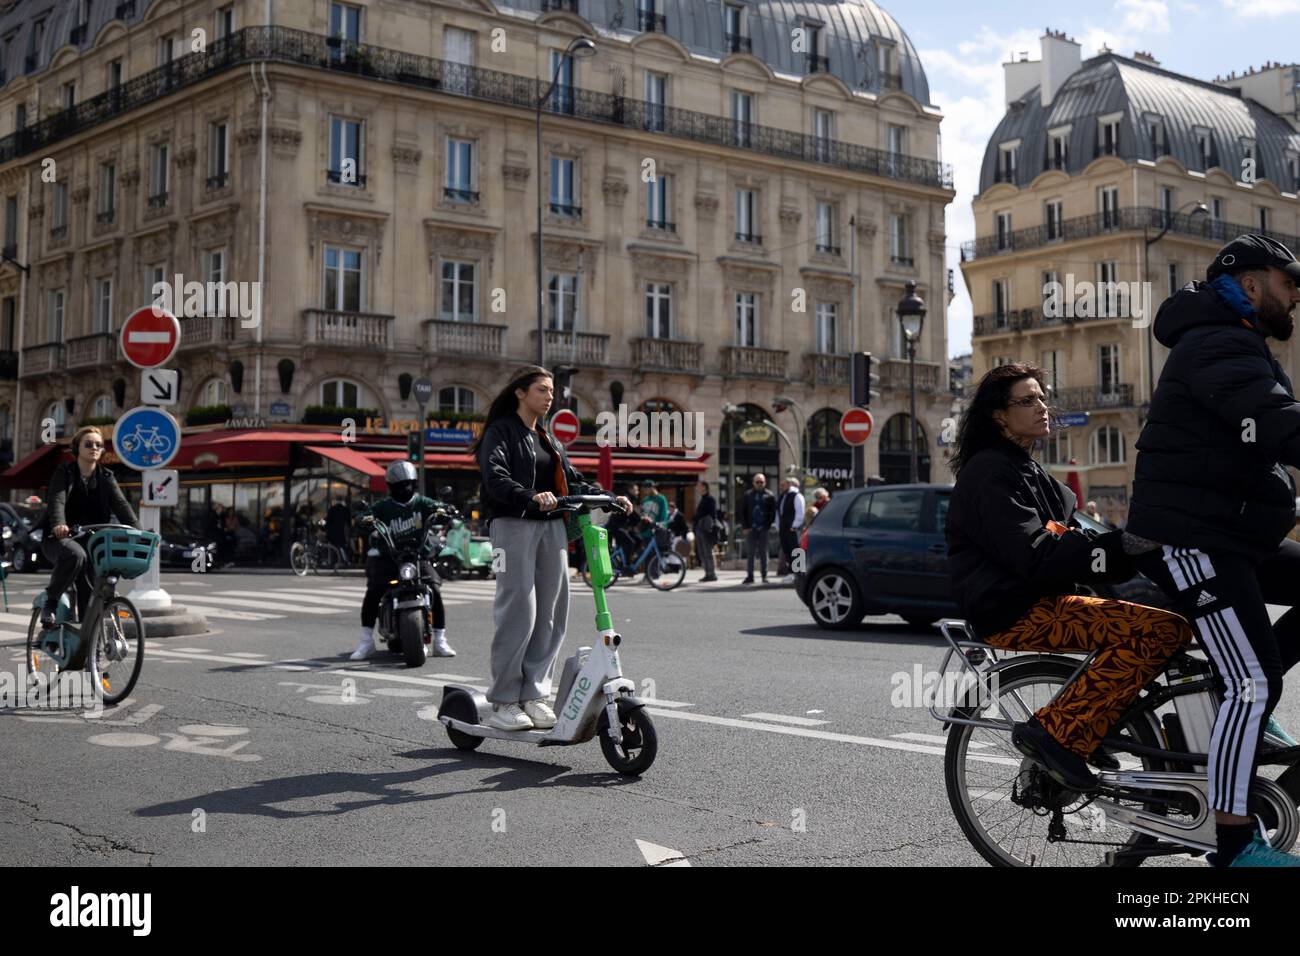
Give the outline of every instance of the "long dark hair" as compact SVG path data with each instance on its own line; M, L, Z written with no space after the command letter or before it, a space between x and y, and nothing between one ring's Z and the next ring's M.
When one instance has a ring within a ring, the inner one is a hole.
M1001 428L991 415L994 411L1006 409L1011 391L1017 382L1031 378L1035 380L1047 395L1043 369L1025 363L1013 363L996 367L985 374L977 387L973 398L961 418L950 464L955 476L979 452L996 444L1003 437Z
M490 403L482 430L470 447L470 453L477 458L483 439L488 429L495 421L517 413L520 401L515 394L516 389L528 390L533 383L543 378L553 378L552 373L538 365L526 365L518 368L512 373L508 382Z

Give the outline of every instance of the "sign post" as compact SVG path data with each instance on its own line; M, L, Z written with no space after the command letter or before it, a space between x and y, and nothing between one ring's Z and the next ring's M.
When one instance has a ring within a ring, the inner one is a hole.
M419 494L427 494L425 485L426 477L425 452L426 438L426 408L431 398L433 387L432 382L427 378L422 377L413 383L413 393L416 399L419 410L418 418L419 444Z
M160 507L175 503L179 478L175 471L163 471L179 450L181 438L180 426L171 414L155 405L174 405L178 402L177 372L158 368L174 356L179 345L181 330L176 316L154 306L147 306L134 311L123 324L119 338L120 349L128 362L143 370L141 382L141 405L125 413L114 426L113 446L123 463L142 473L140 518L143 529L156 533L160 530ZM171 596L161 587L158 552L148 570L135 581L130 597L141 610L171 607Z

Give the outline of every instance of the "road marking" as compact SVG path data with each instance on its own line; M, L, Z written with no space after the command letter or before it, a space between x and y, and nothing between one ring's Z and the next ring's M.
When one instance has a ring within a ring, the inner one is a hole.
M350 591L341 591L337 589L324 589L316 590L275 588L260 592L269 595L284 595L298 598L305 597L309 598L334 597L349 600L353 600L364 597L364 590Z
M266 596L263 592L224 591L217 594L206 594L194 597L201 603L211 605L230 605L236 608L249 608L279 611L289 614L303 614L326 615L339 613L339 609L312 607L252 599L259 595ZM173 598L177 598L181 601L188 604L190 596L172 594Z
M675 701L656 698L643 698L646 703L657 707L678 708L693 707L693 703Z
M908 732L890 735L893 739L909 740L946 746L947 738L942 736L930 734ZM989 748L991 744L972 742L967 743L968 748L979 749Z
M827 724L829 721L806 718L758 712L742 715L743 718L761 720L800 726L815 726Z
M450 682L463 683L470 683L483 681L485 679L472 676L468 676L448 673L434 673L428 676L434 679Z
M362 677L376 680L410 684L437 689L454 682L427 677L417 677L366 670L341 669L304 659L281 661L252 661L248 659L216 654L180 653L170 650L151 648L149 653L154 656L179 660L202 660L216 663L239 664L255 667L266 667L276 669L284 669L301 665L317 665L303 668L321 674L336 675L340 677ZM465 682L461 685L485 693L488 687Z
M676 867L691 867L690 862L681 851L668 848L646 841L635 839L636 844L647 864L651 866Z
M258 621L282 619L287 615L248 611L242 611L229 608L222 608L206 605L194 604L186 599L184 606L189 610L211 618L218 619L250 621Z

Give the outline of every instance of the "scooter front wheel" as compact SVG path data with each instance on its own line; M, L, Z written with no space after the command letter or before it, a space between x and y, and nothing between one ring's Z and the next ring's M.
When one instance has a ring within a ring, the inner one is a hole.
M653 722L643 707L619 715L622 734L621 743L616 744L608 734L609 722L607 712L602 709L598 725L598 734L602 751L607 761L615 771L624 775L639 775L650 768L657 754L657 736Z
M458 691L447 695L439 711L439 717L444 715L469 724L477 724L479 720L477 708L472 697L463 692ZM478 748L482 743L484 738L469 734L447 725L446 729L450 740L459 750L472 751Z

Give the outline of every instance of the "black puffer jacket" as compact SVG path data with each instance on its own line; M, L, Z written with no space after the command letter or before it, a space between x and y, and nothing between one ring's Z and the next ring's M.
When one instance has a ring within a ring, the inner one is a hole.
M1049 475L1016 444L1003 440L977 454L960 470L950 501L946 525L951 593L977 635L985 637L1011 627L1042 597L1073 593L1079 583L1126 580L1133 575L1132 561L1123 554L1120 531L1095 536L1078 528L1059 534L1045 528L1048 520L1069 527L1077 501L1073 491ZM1098 548L1105 556L1099 561Z
M1155 319L1154 334L1171 351L1158 382L1147 421L1138 440L1134 488L1127 531L1168 545L1206 550L1223 549L1258 558L1273 552L1295 524L1295 484L1283 465L1300 466L1300 411L1289 379L1269 350L1263 335L1251 329L1207 283L1191 283L1164 303Z
M487 427L477 453L482 482L481 505L487 522L496 517L559 517L541 513L531 501L536 494L536 455L530 442L528 428L516 413L498 419ZM558 464L557 471L556 492L556 496L603 493L600 485L588 482L572 465L559 442L552 440L548 432L539 427L534 433L537 441L546 441L554 459Z

